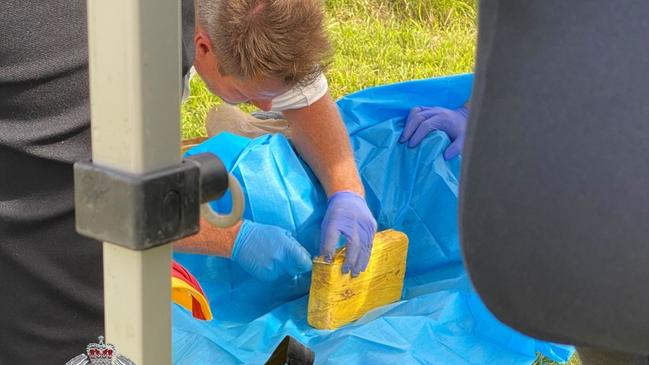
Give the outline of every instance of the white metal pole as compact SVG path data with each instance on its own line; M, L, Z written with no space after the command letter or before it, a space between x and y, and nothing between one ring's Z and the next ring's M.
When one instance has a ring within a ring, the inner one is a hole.
M136 174L146 173L180 163L180 135L179 112L180 90L180 2L176 0L88 0L91 115L93 163ZM170 275L171 243L144 251L134 251L109 243L104 243L104 283L106 340L116 346L118 351L139 365L163 365L171 363L171 328Z

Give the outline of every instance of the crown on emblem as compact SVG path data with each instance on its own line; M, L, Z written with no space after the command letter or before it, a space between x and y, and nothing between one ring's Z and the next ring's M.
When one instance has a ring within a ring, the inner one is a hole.
M113 365L113 357L116 353L114 345L104 343L104 336L98 336L99 343L92 343L87 346L86 351L90 364L97 365Z

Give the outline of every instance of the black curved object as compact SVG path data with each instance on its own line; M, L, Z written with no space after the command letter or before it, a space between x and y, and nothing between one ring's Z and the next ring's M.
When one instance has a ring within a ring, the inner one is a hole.
M277 347L271 356L264 365L313 365L315 358L315 354L312 350L305 346L294 338L290 336L286 336Z
M225 193L228 188L228 172L223 163L217 156L211 153L201 153L186 157L186 160L194 163L198 166L200 173L200 203L206 203L221 198Z
M480 5L479 43L472 108L464 153L461 190L461 235L465 260L473 283L488 307L500 320L532 336L553 341L603 347L641 354L649 354L649 1L483 0Z

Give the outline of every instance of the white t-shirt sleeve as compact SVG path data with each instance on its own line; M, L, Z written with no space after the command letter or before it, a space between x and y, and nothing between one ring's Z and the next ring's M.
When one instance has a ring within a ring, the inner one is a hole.
M324 74L320 74L312 83L304 86L297 86L272 100L272 111L276 111L280 112L284 110L303 108L314 103L324 96L328 89L328 85L327 80Z

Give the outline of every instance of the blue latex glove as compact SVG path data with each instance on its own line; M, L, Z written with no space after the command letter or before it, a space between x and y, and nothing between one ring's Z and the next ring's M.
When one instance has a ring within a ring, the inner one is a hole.
M246 271L255 278L266 281L274 280L284 274L295 275L312 270L312 258L307 250L294 239L289 232L279 227L261 224L250 221L244 220L234 244L231 259L236 262Z
M429 133L435 130L440 130L446 132L450 139L451 143L444 153L444 159L449 160L460 154L463 147L466 129L467 117L469 112L467 108L463 107L453 110L440 107L416 107L410 110L405 126L399 141L401 143L408 142L408 147L412 148L417 146Z
M374 235L377 228L377 224L364 199L356 193L345 191L335 193L329 198L328 205L322 224L321 235L320 255L324 256L327 262L331 262L341 235L346 239L346 254L342 269L343 273L347 273L351 270L353 276L357 276L366 269L369 261Z

